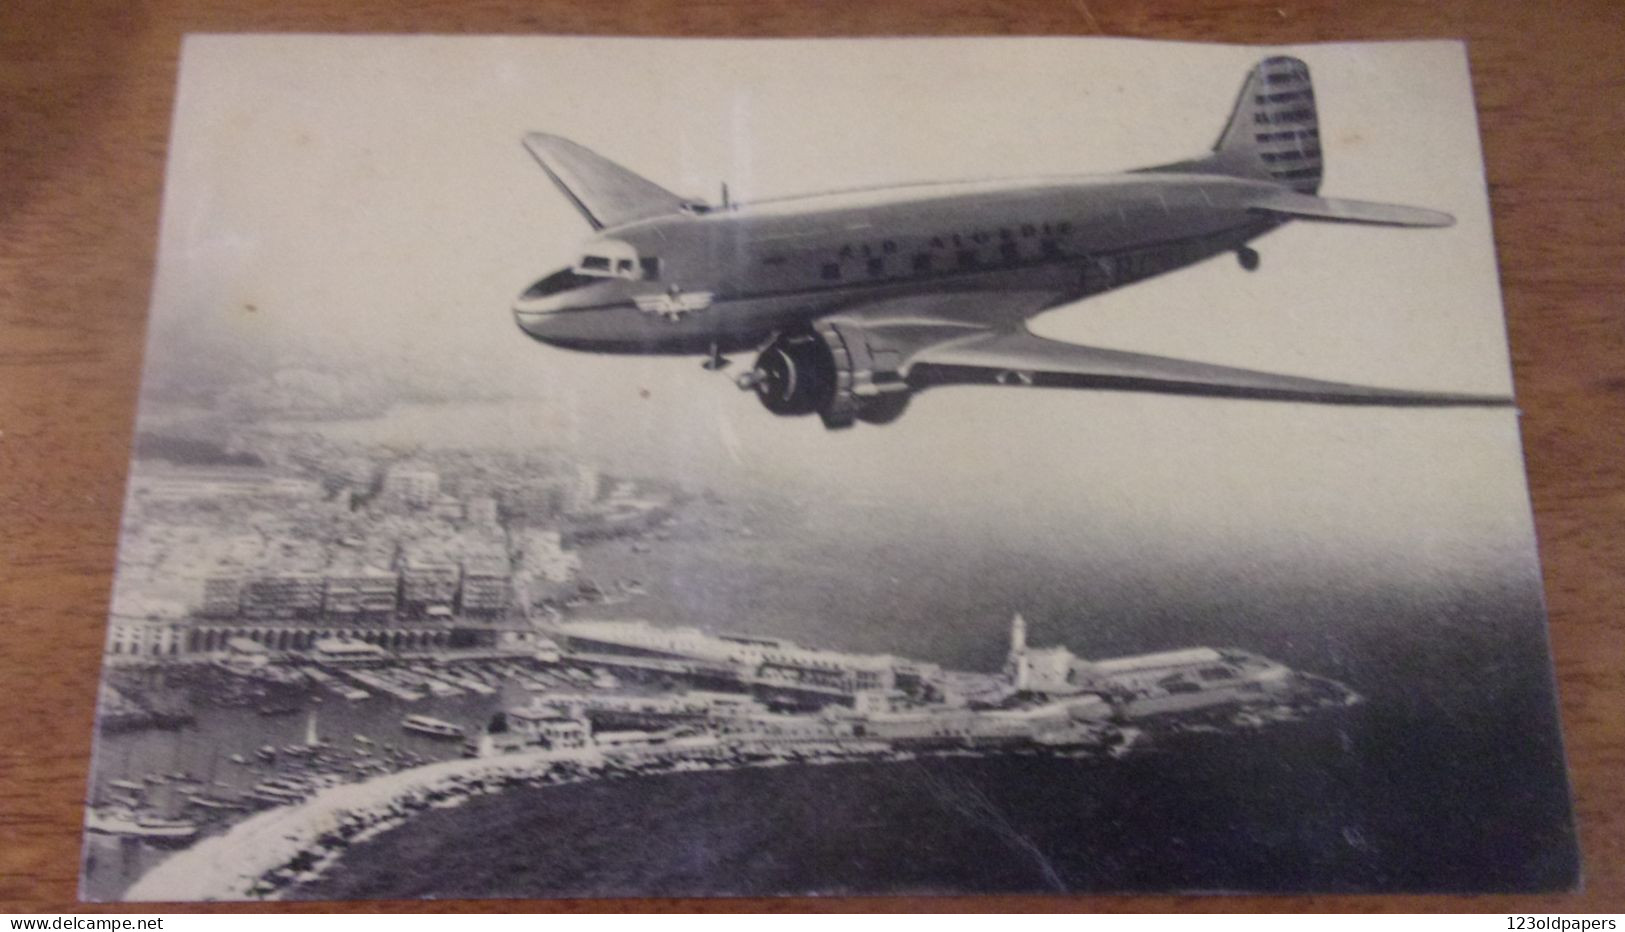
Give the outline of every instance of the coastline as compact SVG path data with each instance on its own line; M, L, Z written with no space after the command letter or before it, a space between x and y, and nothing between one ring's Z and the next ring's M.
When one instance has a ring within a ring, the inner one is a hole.
M495 793L517 785L574 783L617 776L635 762L640 768L626 775L640 778L688 769L723 770L760 766L831 763L847 760L889 761L910 759L917 755L880 741L858 742L812 742L796 748L789 760L784 750L754 752L750 747L700 744L649 755L647 751L604 750L599 748L530 751L493 757L446 761L327 789L298 804L267 810L164 860L133 884L120 899L133 902L274 900L301 884L316 880L350 845L400 825L425 808L451 808L476 795ZM686 752L725 752L724 761L693 761Z
M947 746L907 738L903 744L882 736L695 735L649 743L537 749L432 763L325 789L298 803L263 811L158 863L123 892L122 901L236 901L280 899L321 878L353 845L398 827L428 809L458 807L473 797L525 786L552 786L606 779L641 779L675 772L737 770L754 767L827 764L850 761L893 762L928 756L990 756L1021 752L1063 756L1096 755L1120 757L1132 751L1145 733L1138 727L1112 727L1113 741L1104 734L1075 735L1065 742L1019 741L1013 747L1007 735ZM1201 719L1218 713L1236 728L1259 728L1276 721L1295 720L1302 713L1286 704L1263 710L1228 705L1183 709L1158 717L1172 727L1202 729ZM1349 705L1359 697L1332 681L1313 676L1312 683L1327 691L1311 703L1314 708Z

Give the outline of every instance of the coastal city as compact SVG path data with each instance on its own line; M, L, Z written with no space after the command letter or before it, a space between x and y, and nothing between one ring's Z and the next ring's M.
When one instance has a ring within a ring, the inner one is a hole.
M87 815L87 894L94 897L293 896L355 838L397 824L418 809L508 786L718 768L949 754L1121 755L1169 730L1258 728L1359 701L1347 687L1240 649L1202 646L1110 659L1084 658L1066 647L1031 645L1025 618L987 619L987 637L1009 642L1001 669L968 672L891 654L850 652L728 629L650 623L633 612L643 587L638 578L597 578L583 552L610 539L636 552L661 545L679 521L690 494L533 455L387 449L279 433L258 444L250 434L222 443L149 437L134 474L107 643L99 741ZM219 889L177 889L173 884L214 862L236 864ZM276 845L244 843L270 824Z

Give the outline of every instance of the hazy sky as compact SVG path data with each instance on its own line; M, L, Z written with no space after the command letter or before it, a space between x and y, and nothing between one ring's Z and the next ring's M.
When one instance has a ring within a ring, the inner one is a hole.
M1095 40L650 41L511 38L350 38L194 37L186 45L167 187L150 361L180 368L206 350L295 364L305 357L407 371L453 371L536 402L442 419L425 431L441 442L562 443L612 468L721 487L741 483L863 514L864 502L891 502L885 521L919 513L922 528L955 528L1013 544L1027 527L1066 529L1044 545L1147 548L1148 559L1190 551L1255 559L1305 552L1375 562L1375 571L1526 557L1530 531L1514 411L1386 410L1115 394L958 388L928 392L895 425L828 434L813 419L776 419L694 359L629 359L573 354L533 343L513 326L511 299L531 281L568 262L590 230L519 145L527 130L563 134L679 193L711 198L726 179L736 200L890 182L1125 169L1200 154L1217 138L1248 68L1274 50ZM1466 56L1451 42L1297 48L1313 73L1327 164L1323 194L1446 209L1459 219L1450 230L1407 230L1297 223L1262 239L1263 269L1249 275L1228 257L1047 314L1033 329L1057 338L1310 376L1394 387L1504 393L1510 380Z

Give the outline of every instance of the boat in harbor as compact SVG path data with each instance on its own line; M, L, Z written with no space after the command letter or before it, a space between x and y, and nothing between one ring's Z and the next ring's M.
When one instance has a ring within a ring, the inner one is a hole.
M169 819L125 809L93 809L87 812L86 825L87 830L95 833L160 841L186 841L194 837L198 831L196 823L178 819Z
M187 796L188 803L201 809L212 811L240 811L246 808L245 804L238 800L198 793Z
M465 736L462 728L452 723L422 715L409 715L402 719L402 727L406 730L439 738L456 739L461 739Z

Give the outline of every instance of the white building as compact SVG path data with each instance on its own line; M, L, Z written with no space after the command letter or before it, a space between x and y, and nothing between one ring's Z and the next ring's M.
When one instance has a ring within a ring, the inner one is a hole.
M399 464L389 468L385 475L381 491L385 497L419 507L426 507L435 503L440 494L438 473L433 470L411 465Z

